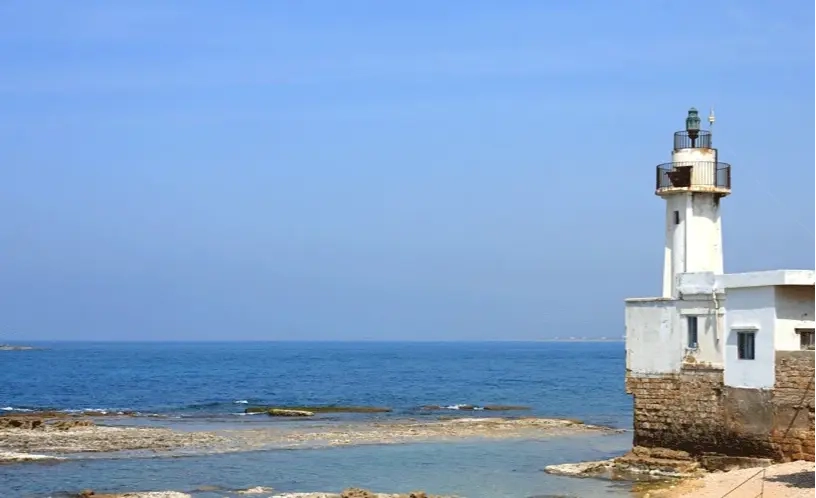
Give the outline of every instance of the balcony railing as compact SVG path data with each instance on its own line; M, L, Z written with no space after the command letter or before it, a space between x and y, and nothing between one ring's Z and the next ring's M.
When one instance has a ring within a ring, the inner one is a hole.
M701 130L697 131L695 137L689 131L685 130L674 133L674 150L693 148L712 148L712 135L710 131Z
M680 162L659 164L656 169L656 190L676 188L692 188L696 187L706 189L731 189L731 165L727 163L698 161L700 162Z

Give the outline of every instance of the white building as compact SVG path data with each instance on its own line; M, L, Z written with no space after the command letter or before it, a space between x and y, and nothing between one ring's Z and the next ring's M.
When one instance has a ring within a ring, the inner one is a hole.
M700 130L700 119L695 109L691 109L686 120L686 130L675 133L672 162L657 166L656 194L666 202L663 295L659 297L627 299L626 304L626 329L627 373L631 376L680 373L684 368L703 368L722 369L724 384L731 387L755 389L770 389L774 387L777 352L814 348L814 270L778 270L729 274L723 274L723 252L720 208L722 200L731 193L731 165L719 162L718 151L713 147L711 131Z

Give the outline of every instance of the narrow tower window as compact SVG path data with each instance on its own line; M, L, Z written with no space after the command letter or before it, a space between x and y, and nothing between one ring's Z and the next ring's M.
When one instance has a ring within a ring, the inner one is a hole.
M674 223L677 225L681 224L680 223L680 212L678 211L674 211Z
M693 349L697 349L698 345L698 316L688 316L687 319L688 345L688 348Z

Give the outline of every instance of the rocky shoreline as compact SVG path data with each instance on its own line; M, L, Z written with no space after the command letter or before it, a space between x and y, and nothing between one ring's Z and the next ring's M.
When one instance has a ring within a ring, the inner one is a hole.
M281 448L323 447L374 444L395 444L432 441L439 442L460 440L470 438L499 439L534 438L586 433L614 433L618 430L568 420L533 418L459 418L422 421L408 419L381 421L327 422L304 425L286 424L279 426L256 428L240 428L212 431L179 431L162 427L105 426L100 424L107 418L47 412L21 415L0 415L0 462L13 462L39 460L71 454L130 451L202 453L234 452Z
M581 478L593 478L633 482L635 495L648 498L684 496L690 498L696 494L677 494L697 488L697 484L706 480L718 482L717 478L711 476L735 473L745 469L761 469L774 467L772 461L767 459L742 457L731 457L717 454L691 455L687 452L662 448L633 447L631 451L621 457L600 461L552 465L545 467L544 471L550 474Z
M433 495L428 494L423 491L415 491L407 493L380 493L358 488L348 488L338 493L330 492L291 492L277 493L271 488L259 486L241 490L232 490L233 493L240 495L249 495L267 498L457 498L453 496ZM165 491L133 492L110 494L103 493L99 494L91 490L85 490L71 496L74 498L192 498L191 494L175 491ZM205 489L211 491L230 492L219 488Z
M676 479L697 477L703 474L705 470L698 461L692 458L688 453L660 448L652 448L634 447L630 452L620 457L606 460L598 461L552 465L545 467L544 471L551 474L574 477L582 477L632 481Z
M590 462L560 464L545 467L545 472L556 475L576 477L585 477L635 481L696 478L711 472L725 472L744 468L768 466L772 464L772 460L759 458L735 457L713 454L693 456L684 451L661 448L636 447L623 456L607 460Z

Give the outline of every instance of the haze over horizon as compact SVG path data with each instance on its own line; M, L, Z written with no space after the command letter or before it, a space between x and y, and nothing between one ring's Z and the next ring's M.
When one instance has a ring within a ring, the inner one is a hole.
M664 202L653 195L656 164L671 161L672 134L683 128L687 109L695 105L704 118L715 107L714 141L722 160L732 164L733 194L722 201L726 272L814 267L814 98L813 5L789 0L780 3L721 1L697 5L677 2L467 2L300 2L252 3L130 1L77 3L17 0L0 3L0 172L0 340L536 340L556 337L619 337L624 331L624 298L659 295L662 275Z

